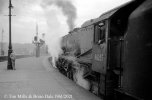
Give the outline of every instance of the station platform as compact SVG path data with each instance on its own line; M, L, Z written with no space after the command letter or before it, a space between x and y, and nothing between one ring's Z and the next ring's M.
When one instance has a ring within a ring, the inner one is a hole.
M51 66L51 65L48 60L48 57L44 56L46 57L40 57L38 58L32 57L17 59L16 62L16 70L7 70L7 61L3 62L0 62L0 100L12 100L10 99L17 100L101 100L101 99L88 91L87 91L73 82L73 81L69 79L60 73L59 74L58 70Z

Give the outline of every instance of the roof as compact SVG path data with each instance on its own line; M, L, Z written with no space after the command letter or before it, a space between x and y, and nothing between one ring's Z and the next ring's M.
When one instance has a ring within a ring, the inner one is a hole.
M103 20L111 18L117 11L126 6L133 2L134 1L130 1L120 6L109 11L105 13L104 13L97 18L89 20L85 22L84 21L84 25L83 23L81 27L85 27L96 23Z

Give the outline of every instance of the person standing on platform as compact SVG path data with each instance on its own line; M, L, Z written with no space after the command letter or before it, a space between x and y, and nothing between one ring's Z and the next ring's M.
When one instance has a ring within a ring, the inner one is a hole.
M15 54L12 50L12 54L11 52L10 56L12 64L13 70L17 70L15 68L15 62L16 56L15 58Z

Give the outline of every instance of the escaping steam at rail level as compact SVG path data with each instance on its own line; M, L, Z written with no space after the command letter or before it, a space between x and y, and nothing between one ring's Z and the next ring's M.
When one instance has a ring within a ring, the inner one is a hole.
M58 7L63 13L63 14L66 18L66 22L68 26L69 30L73 30L74 28L74 24L76 17L77 13L76 15L76 9L74 5L68 0L65 1L61 0L50 0L52 1L48 0L50 1L46 1L42 3L42 8L43 6L44 10L47 10L49 6L53 6L53 5ZM51 38L53 40L49 40L48 45L49 49L49 53L51 54L52 59L52 63L55 68L56 66L56 62L58 59L59 55L63 54L62 41L63 43L62 36L56 35L55 35L53 39ZM73 55L71 55L65 58L66 59L72 62L73 65L71 66L77 69L75 74L74 77L75 82L79 85L88 90L89 90L90 86L89 82L83 78L84 70L76 60L76 56L74 55L75 51L74 50ZM68 45L71 49L72 44L70 43L68 43ZM47 17L48 21L48 27L49 25L49 17Z
M51 11L49 12L50 7L54 6L61 11L63 15L65 18L66 19L61 21L65 21L68 26L68 31L67 29L66 33L63 31L62 35L63 33L66 34L67 34L70 29L71 31L74 27L74 23L76 19L77 14L76 13L76 8L72 3L70 0L43 0L43 2L41 2L41 6L45 12L46 13L46 17L48 26L49 29L49 26L51 30L51 21L53 20L50 20L51 15L50 17L47 13L51 13ZM62 53L61 44L62 39L60 33L56 32L54 32L53 35L49 35L47 39L47 43L49 51L50 55L51 53L53 65L55 68L55 58L56 60L61 53ZM51 34L52 33L49 33L50 31L48 30L48 33ZM58 28L57 26L56 28Z

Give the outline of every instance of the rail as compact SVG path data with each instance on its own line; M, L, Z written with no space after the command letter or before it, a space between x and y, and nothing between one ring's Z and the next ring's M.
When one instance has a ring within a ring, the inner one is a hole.
M16 59L24 58L28 57L32 57L34 55L16 55ZM0 62L6 61L8 58L8 56L0 56Z

